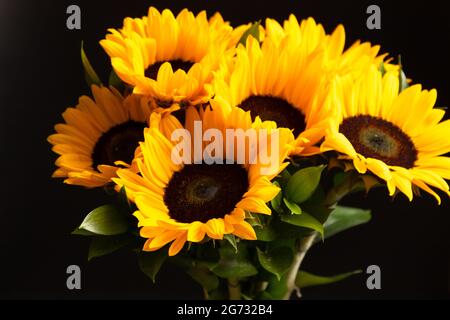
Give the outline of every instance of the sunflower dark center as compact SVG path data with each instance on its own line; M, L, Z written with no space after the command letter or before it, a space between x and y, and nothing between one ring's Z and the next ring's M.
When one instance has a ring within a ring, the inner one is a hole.
M169 211L170 217L179 222L186 223L190 223L195 221L206 222L211 219L216 218L222 218L233 211L237 203L241 200L249 185L248 181L247 172L241 165L235 164L193 164L184 166L180 171L174 173L165 190L164 197L164 201Z
M146 126L144 122L129 121L112 127L100 137L95 146L92 154L93 164L93 168L96 169L99 164L112 165L117 161L123 161L130 164L133 159L135 150L139 142L144 140L143 131Z
M357 152L366 157L374 158L382 161L389 165L396 166L400 166L406 168L412 168L417 158L417 151L412 140L400 128L388 121L368 115L361 115L350 117L345 119L340 126L340 132L346 136Z
M182 59L178 59L174 60L162 61L156 62L148 67L145 71L145 76L152 79L156 80L157 78L158 72L160 68L163 63L168 62L170 63L174 72L180 69L186 72L187 73L194 63L188 61L180 60Z
M304 131L305 127L305 118L302 112L285 100L280 98L269 96L253 95L241 102L238 107L246 111L250 111L253 121L258 116L264 121L268 120L276 122L279 127L285 127L294 130L294 134L297 135Z

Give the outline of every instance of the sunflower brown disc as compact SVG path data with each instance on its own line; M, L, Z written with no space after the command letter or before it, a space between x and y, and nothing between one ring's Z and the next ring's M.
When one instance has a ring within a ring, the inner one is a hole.
M226 214L230 214L241 199L249 186L247 172L241 165L235 164L191 164L185 166L179 171L174 173L165 190L164 195L164 202L168 208L170 217L178 222L189 223L199 221L204 223L213 218L223 218Z
M145 76L152 79L156 80L157 78L158 72L160 68L163 63L168 62L170 63L174 72L176 72L179 68L187 73L194 63L188 61L180 60L182 59L177 59L175 60L163 61L157 62L149 66L145 71Z
M347 118L341 124L339 130L352 144L356 151L363 156L378 159L391 166L398 166L406 168L412 168L417 158L417 151L412 141L400 128L388 121L368 115L360 115Z
M283 127L293 129L296 136L305 130L305 118L303 113L285 100L280 98L269 96L254 95L247 98L237 106L246 111L250 111L252 119L253 121L258 116L264 121L268 120L276 122L278 127Z
M144 140L143 132L146 124L142 122L137 122L132 120L113 127L103 134L98 140L95 146L92 154L93 164L93 168L96 169L98 165L114 165L115 162L120 160L130 164L134 157L135 150L139 143L139 142Z

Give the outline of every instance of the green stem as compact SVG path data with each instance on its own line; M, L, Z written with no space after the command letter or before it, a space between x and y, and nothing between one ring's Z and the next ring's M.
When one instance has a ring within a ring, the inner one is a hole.
M350 174L342 183L334 187L327 193L325 201L326 206L331 208L335 206L342 198L361 187L361 181L359 181L357 176Z
M307 252L313 244L317 235L316 231L310 235L299 240L298 246L298 250L295 255L291 266L286 275L286 280L287 290L282 300L289 300L295 289L300 297L300 291L295 282L301 265ZM325 203L327 207L332 208L345 196L361 187L361 181L359 181L357 176L350 174L342 183L332 188L326 195Z
M239 280L236 278L230 278L229 277L228 282L229 300L241 300L241 294Z
M314 242L317 233L314 232L310 235L301 239L300 240L298 246L298 250L294 257L294 259L288 272L286 276L286 282L287 290L282 300L289 300L291 296L293 291L296 290L299 294L299 289L295 283L298 272L305 256L307 252L310 248Z

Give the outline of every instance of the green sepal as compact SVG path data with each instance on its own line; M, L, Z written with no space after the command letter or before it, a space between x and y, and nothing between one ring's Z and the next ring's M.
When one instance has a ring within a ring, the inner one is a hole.
M99 86L103 85L100 79L95 71L92 66L84 50L84 45L82 41L81 44L81 59L84 71L85 77L86 82L89 87L94 84Z
M256 21L258 22L253 23L242 35L238 43L243 45L246 46L247 38L250 36L254 37L255 39L259 41L260 36L259 33L259 29L261 21Z

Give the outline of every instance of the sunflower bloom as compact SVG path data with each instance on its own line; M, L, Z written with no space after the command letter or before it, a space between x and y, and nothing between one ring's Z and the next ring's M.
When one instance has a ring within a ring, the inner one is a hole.
M145 131L145 141L139 145L143 156L137 158L140 175L129 169L118 169L118 178L112 179L120 187L125 186L129 198L136 203L138 210L134 214L139 222L141 236L148 239L145 244L143 250L148 251L158 250L170 242L169 255L176 255L183 247L186 241L193 242L200 242L207 236L212 239L222 239L225 234L233 234L241 239L256 240L255 231L246 220L246 212L270 214L271 210L266 204L278 194L279 189L269 181L288 165L284 162L293 139L292 133L287 129L277 129L272 122L262 122L258 119L253 123L249 113L237 108L231 109L223 108L213 102L213 107L199 112L191 106L187 111L185 128L195 137L195 123L201 123L203 133L211 128L221 131L226 138L225 129L268 129L269 132L279 131L279 155L275 173L268 175L261 174L261 162L239 164L232 158L219 158L223 162L208 164L203 156L196 163L178 163L173 161L172 152L176 145L158 130L162 116L176 118L172 115L152 114L150 128ZM224 140L223 150L236 148L238 142L233 138ZM178 130L183 128L178 121Z
M287 38L277 43L267 36L261 45L254 37L248 37L246 46L239 45L236 51L236 56L232 64L228 63L222 63L220 68L215 74L213 85L215 92L215 100L233 107L238 107L250 112L253 119L258 116L264 121L275 121L279 127L292 129L296 138L293 154L312 154L320 152L319 148L314 145L321 140L329 126L334 109L324 107L324 100L326 96L325 67L325 56L323 52L309 53L307 46L301 46Z
M134 153L139 141L143 140L143 132L147 124L151 111L147 99L136 95L129 95L124 99L117 90L93 85L91 90L95 99L85 96L80 96L78 105L74 108L68 108L62 115L65 122L55 126L56 133L48 137L48 141L53 145L52 150L60 156L55 162L58 167L52 177L65 178L64 183L89 187L99 187L108 184L118 168L117 161L123 164L131 164L134 157Z
M440 197L431 187L436 188L449 195L449 187L445 179L450 179L450 158L442 156L450 151L450 120L442 121L445 111L433 107L436 101L436 90L424 91L418 83L399 93L399 80L396 71L387 72L384 76L373 66L366 77L355 82L347 77L336 79L330 93L334 97L328 101L340 110L337 120L322 146L322 151L335 150L341 154L341 159L350 161L358 172L363 174L369 171L387 182L387 186L391 196L398 189L407 196L410 202L413 198L413 189L419 188L433 195L440 204Z
M122 30L109 29L110 33L100 43L110 57L113 68L121 79L128 84L134 87L134 93L154 96L159 105L166 106L174 102L182 102L189 105L194 105L206 102L211 95L208 85L212 76L212 72L218 66L218 62L230 45L232 29L217 12L209 21L204 10L196 16L185 8L175 17L171 11L167 9L160 12L155 7L150 7L147 16L140 18L125 18Z
M291 14L284 22L282 27L276 20L268 18L266 21L266 36L271 38L274 42L280 42L287 37L291 39L294 43L298 43L304 51L309 54L319 50L323 50L325 54L325 61L327 73L330 80L336 75L342 76L347 75L351 75L356 79L366 74L372 64L379 65L384 62L386 70L391 71L398 71L398 66L389 63L390 60L385 61L387 54L379 54L380 46L377 45L373 46L367 42L362 43L357 41L344 51L346 37L344 28L341 24L329 36L325 31L322 25L315 22L313 18L304 19L299 23L295 15Z

